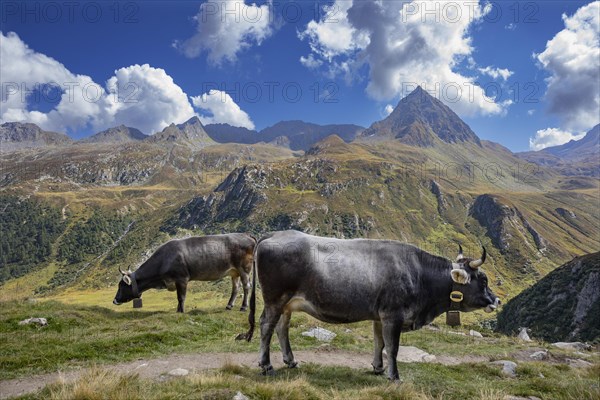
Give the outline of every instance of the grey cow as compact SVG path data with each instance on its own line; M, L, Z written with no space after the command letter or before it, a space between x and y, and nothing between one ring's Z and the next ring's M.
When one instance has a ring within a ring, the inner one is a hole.
M248 303L248 292L250 288L250 276L256 239L246 234L234 233L230 234L186 238L177 240L172 240L163 245L145 262L135 271L121 271L122 277L113 303L117 305L139 298L143 292L149 289L161 289L166 288L171 291L177 290L178 305L177 312L184 312L184 304L186 295L187 285L190 280L205 281L213 281L228 275L232 278L232 293L226 308L232 310L241 281L244 292L241 310L246 310Z
M260 280L264 301L264 310L260 318L261 339L259 364L265 374L273 373L270 357L270 344L273 332L277 333L284 361L290 368L297 365L290 346L288 334L291 314L295 311L302 311L322 321L330 323L349 323L372 319L374 334L374 356L372 365L376 373L384 373L382 353L384 346L387 351L388 377L394 380L399 378L396 362L401 332L418 329L451 308L451 292L456 301L456 310L469 311L483 308L490 313L498 307L499 299L489 290L487 277L479 268L485 260L485 248L481 259L474 260L462 257L462 248L455 262L432 255L416 247L395 241L362 239L344 240L313 236L295 231L283 231L269 234L258 241L255 256L255 278ZM250 303L249 331L240 337L251 340L255 325L256 287L254 282Z

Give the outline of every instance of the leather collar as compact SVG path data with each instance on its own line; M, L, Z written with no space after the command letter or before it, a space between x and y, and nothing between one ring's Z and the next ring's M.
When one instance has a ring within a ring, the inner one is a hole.
M131 280L131 285L133 293L134 298L140 298L140 295L136 278L135 277L135 272L134 272L129 276Z

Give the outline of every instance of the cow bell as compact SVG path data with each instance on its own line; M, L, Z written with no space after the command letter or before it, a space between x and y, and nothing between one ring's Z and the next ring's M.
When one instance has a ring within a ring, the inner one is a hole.
M133 309L142 308L142 299L140 298L135 298L137 299L133 299Z
M448 311L446 314L446 323L447 325L452 327L461 325L460 316L460 312L458 311Z

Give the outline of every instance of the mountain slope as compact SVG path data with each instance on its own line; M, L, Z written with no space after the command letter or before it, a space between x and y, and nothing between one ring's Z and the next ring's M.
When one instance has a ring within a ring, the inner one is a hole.
M479 173L471 177L453 175L463 167L455 162L451 175L440 173L440 165L434 162L464 146L446 144L444 151L419 154L411 147L395 142L383 142L377 146L367 143L346 143L335 136L330 136L312 147L303 157L266 164L249 164L233 170L210 194L196 196L163 225L163 231L175 233L182 228L206 232L249 231L258 235L272 230L295 229L326 236L384 238L407 241L439 254L453 258L457 241L475 253L483 242L490 254L490 280L505 299L549 272L563 260L570 259L573 255L592 251L600 245L594 233L600 225L600 218L595 213L597 197L593 190L583 191L541 190L525 181L519 183L508 173L488 177ZM382 148L396 155L397 159L389 158ZM473 155L471 149L465 149L462 157ZM485 155L486 150L470 143Z
M521 326L530 328L534 337L550 341L600 341L600 253L594 253L576 258L555 270L530 288L524 291L504 306L498 317L498 330L507 333L515 333Z
M440 140L447 143L455 143L470 142L481 145L480 140L467 124L462 121L452 110L440 101L433 97L420 87L419 87L400 101L392 113L383 120L375 123L361 134L360 137L369 140L386 140L395 139L403 143L415 146L426 147L434 146Z
M97 133L80 141L82 143L119 143L144 140L148 137L137 129L123 125L121 125Z
M65 134L55 132L45 131L36 125L31 123L8 122L0 125L0 152L8 152L16 150L32 148L39 148L49 146L64 146L73 143L73 140Z

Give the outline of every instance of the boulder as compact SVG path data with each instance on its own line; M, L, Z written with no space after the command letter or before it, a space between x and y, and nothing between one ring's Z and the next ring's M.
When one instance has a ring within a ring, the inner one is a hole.
M580 359L566 359L568 365L574 368L584 368L592 366L593 364L587 361Z
M532 340L529 336L527 332L527 328L521 328L521 329L518 335L518 338L523 341L527 342L531 342Z
M502 374L509 377L516 377L516 371L517 365L515 362L507 360L499 360L489 363L492 365L497 365L502 367Z
M587 344L580 342L556 342L551 345L561 349L568 350L579 351L586 350L590 350L591 346Z
M469 333L469 335L475 337L479 338L483 338L483 335L479 332L474 330L470 330Z
M316 327L314 328L313 328L308 331L302 332L303 337L304 336L313 337L318 340L321 341L329 342L334 339L337 335L334 333L323 328Z
M180 377L187 376L189 373L190 372L186 369L181 368L177 368L168 372L168 375L176 377Z
M19 325L23 325L36 324L39 326L48 326L47 319L45 318L33 317L35 318L30 318L23 320L19 322Z
M543 351L537 351L531 354L530 355L529 357L537 361L542 361L548 359L548 352L545 350L541 350Z
M234 397L233 396L232 400L249 400L249 398L239 391L238 391Z

